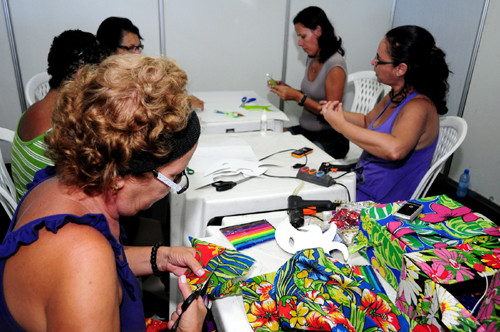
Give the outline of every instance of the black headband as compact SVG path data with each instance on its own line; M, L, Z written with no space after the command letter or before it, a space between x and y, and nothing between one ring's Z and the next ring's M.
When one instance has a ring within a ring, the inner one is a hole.
M166 156L160 158L145 152L133 155L129 163L128 169L126 173L131 174L136 174L148 172L171 161L178 159L187 153L197 142L200 135L200 124L196 112L191 112L187 125L183 130L176 132L171 135L164 136L164 144L172 151Z

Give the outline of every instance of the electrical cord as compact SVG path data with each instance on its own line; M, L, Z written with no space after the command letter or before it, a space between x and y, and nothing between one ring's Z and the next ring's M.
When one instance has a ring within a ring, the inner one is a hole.
M294 151L296 149L286 149L284 150L283 150L273 153L258 160L259 161L265 160L266 159L277 154L290 151Z

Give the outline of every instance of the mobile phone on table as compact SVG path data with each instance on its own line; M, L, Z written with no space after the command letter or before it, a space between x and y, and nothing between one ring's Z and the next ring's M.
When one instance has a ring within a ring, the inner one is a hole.
M295 157L300 158L312 152L313 152L313 150L312 148L304 147L303 148L295 150L290 154Z
M392 215L398 220L407 221L412 221L421 213L423 209L423 205L419 203L415 202L407 201Z

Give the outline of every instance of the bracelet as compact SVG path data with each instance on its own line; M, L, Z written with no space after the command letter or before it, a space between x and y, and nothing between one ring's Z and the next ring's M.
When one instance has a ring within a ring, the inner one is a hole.
M163 242L159 241L161 242L157 242L153 247L151 252L150 261L152 269L154 275L160 277L164 275L164 272L160 271L157 266L156 259L157 261L157 252L159 247L163 245Z
M301 100L298 104L300 106L304 106L304 104L307 98L307 95L304 94L302 99Z

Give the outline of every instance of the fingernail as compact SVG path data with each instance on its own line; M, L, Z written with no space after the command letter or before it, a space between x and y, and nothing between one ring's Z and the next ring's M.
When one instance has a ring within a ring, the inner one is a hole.
M201 277L202 276L206 273L205 272L203 269L199 269L196 273L196 275Z
M180 276L180 279L181 283L186 283L187 281L186 277L187 276L184 275Z
M176 311L179 316L182 314L182 308L177 308L177 310Z

